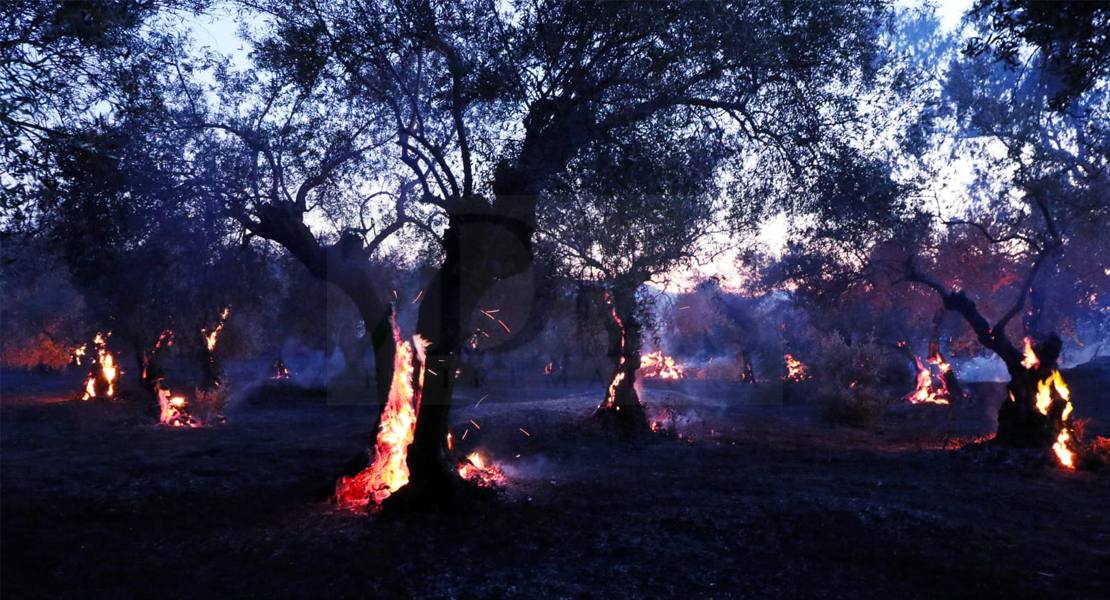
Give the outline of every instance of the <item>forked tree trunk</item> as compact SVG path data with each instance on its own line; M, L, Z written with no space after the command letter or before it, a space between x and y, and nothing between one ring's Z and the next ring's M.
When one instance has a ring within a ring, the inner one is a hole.
M314 277L334 284L350 298L356 307L373 344L375 356L376 395L379 407L384 407L388 400L393 371L393 362L396 350L394 345L390 318L392 310L370 268L370 259L377 245L364 246L362 239L356 236L346 236L337 244L325 246L318 241L292 203L279 203L262 206L257 213L258 222L249 225L256 234L279 243L298 259Z
M978 310L975 303L964 292L949 290L936 281L918 273L910 266L910 280L925 283L939 293L943 300L945 309L960 314L976 334L978 341L998 356L1006 366L1011 378L1007 387L1009 395L1000 408L998 415L998 430L993 442L1009 446L1031 448L1050 448L1065 425L1062 417L1067 404L1055 391L1046 415L1037 408L1038 383L1049 379L1056 367L1063 343L1054 332L1032 347L1039 361L1036 367L1028 368L1023 364L1026 357L1007 337L1004 327L1022 305L1021 301L993 327ZM1029 280L1024 286L1029 287Z

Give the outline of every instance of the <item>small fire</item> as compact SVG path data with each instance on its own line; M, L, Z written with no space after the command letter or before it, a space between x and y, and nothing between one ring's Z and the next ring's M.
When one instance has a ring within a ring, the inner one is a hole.
M220 332L224 326L229 313L230 305L224 309L224 310L216 327L210 332L206 330L202 330L202 334L204 335L208 351L212 352L215 346Z
M545 374L549 375L553 372L555 367L553 361L551 361L545 366L544 370Z
M475 451L467 455L466 459L459 463L458 473L462 477L482 487L489 487L500 486L505 483L505 479L502 469L496 465L486 465L485 461L479 452Z
M165 329L160 335L155 345L153 352L149 353L144 352L143 361L142 360L143 367L142 378L145 382L148 376L148 368L153 356L155 356L163 346L168 347L173 345L173 331L169 329Z
M1059 371L1053 367L1052 374L1037 382L1036 408L1042 415L1049 416L1050 411L1057 398L1065 404L1059 416L1061 429L1052 447L1060 465L1068 469L1075 469L1075 453L1067 446L1070 438L1068 419L1074 407L1070 401L1070 392ZM1036 369L1040 364L1040 360L1032 349L1030 339L1025 337L1025 359L1022 364L1028 369ZM1009 401L1015 401L1012 391Z
M807 366L790 354L784 354L787 372L783 379L793 381L803 381L811 377Z
M157 391L160 409L160 424L175 427L190 427L195 428L202 425L187 414L186 407L186 401L184 397L180 396L172 396L170 390L161 388L159 385Z
M681 379L685 377L684 368L680 365L676 365L674 359L663 354L659 349L642 357L641 362L641 372L645 378L650 378L657 377L663 379Z
M279 356L274 362L272 366L275 370L275 374L270 378L273 379L279 380L286 379L290 379L290 375L288 370L285 366L283 361Z
M626 330L617 312L615 307L611 307L612 316L621 330L621 342L620 344L621 354L618 365L617 371L608 389L606 400L599 407L599 409L610 408L614 407L616 398L615 394L618 387L625 377L625 373L623 367L626 361L624 354ZM607 300L611 297L607 291L605 294ZM618 405L615 410L620 410Z
M915 390L906 396L906 400L913 404L925 403L942 404L949 404L947 387L943 379L943 373L950 369L949 365L938 354L930 356L927 362L931 364L939 364L934 361L934 356L940 361L942 374L939 385L934 386L932 372L919 357L915 357L917 372L916 380L917 382Z
M98 333L94 339L94 345L97 357L95 365L99 366L100 372L98 377L95 367L86 379L84 401L98 396L96 388L97 380L101 377L108 385L106 396L114 396L114 386L118 373L113 356L107 351L105 336Z
M1067 443L1070 437L1067 427L1067 421L1072 411L1073 407L1070 401L1070 392L1063 380L1059 371L1054 369L1051 375L1047 378L1038 382L1038 388L1036 400L1037 409L1043 414L1047 416L1054 400L1053 391L1066 405L1061 413L1060 420L1063 426L1053 446L1054 451L1061 465L1067 468L1074 468L1074 454L1068 447Z
M669 407L665 407L650 423L650 427L653 432L674 433L676 422L675 418Z
M339 505L350 508L366 506L370 503L379 505L394 492L408 482L407 450L413 440L420 400L420 390L413 387L413 346L403 341L394 316L393 331L396 348L393 377L387 404L382 413L375 449L374 462L354 477L343 477L337 482L335 498Z
M1033 350L1030 337L1024 337L1024 359L1022 362L1022 366L1030 370L1036 369L1040 363L1039 359Z

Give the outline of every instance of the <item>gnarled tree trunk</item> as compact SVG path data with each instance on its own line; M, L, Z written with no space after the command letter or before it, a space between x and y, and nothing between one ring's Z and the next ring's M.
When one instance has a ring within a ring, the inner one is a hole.
M1022 360L1006 363L1011 379L1007 386L1009 397L1003 402L998 414L998 430L995 440L999 443L1015 447L1032 448L1052 446L1065 425L1063 416L1067 403L1054 389L1050 391L1052 401L1044 413L1037 405L1038 387L1052 377L1062 346L1062 340L1053 332L1042 342L1031 345L1038 361L1035 366L1026 366Z
M612 298L612 317L606 325L609 342L609 357L613 364L613 377L606 389L606 395L595 411L593 417L604 426L612 429L621 437L631 437L650 431L650 426L642 403L635 389L636 376L641 364L642 338L642 325L635 315L635 288L614 289Z
M478 311L481 298L497 281L526 270L531 263L531 238L533 226L527 216L534 213L535 197L499 197L495 201L495 212L477 207L469 214L452 214L443 240L444 262L426 291L419 310L417 333L427 344L423 369L414 374L416 385L421 385L419 413L413 441L408 450L409 483L387 499L384 506L411 510L452 504L468 488L458 474L458 464L447 443L456 371L460 365L465 327Z

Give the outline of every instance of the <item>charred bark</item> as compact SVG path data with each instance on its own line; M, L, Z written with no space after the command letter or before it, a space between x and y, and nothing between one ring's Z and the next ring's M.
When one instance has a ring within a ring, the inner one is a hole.
M497 281L526 270L531 263L531 238L533 227L530 222L508 216L520 208L514 201L534 209L534 198L497 198L500 211L492 214L489 210L451 215L443 240L444 262L426 291L418 315L417 333L427 344L424 353L424 367L415 374L420 391L419 415L413 441L408 450L409 483L387 499L383 507L413 510L435 507L447 507L475 494L488 494L465 481L458 474L458 463L447 443L456 371L461 363L464 325L478 312L480 299Z
M1016 303L994 326L981 314L976 305L964 292L950 290L935 280L916 271L911 262L907 263L908 279L928 285L940 295L945 309L959 314L971 327L979 342L1002 359L1011 377L1007 387L1010 396L1000 407L998 415L998 429L994 439L995 443L1016 447L1050 447L1064 425L1063 414L1067 404L1054 390L1052 402L1045 415L1037 406L1038 384L1052 377L1062 347L1062 341L1054 332L1032 346L1039 362L1030 368L1023 354L1008 338L1004 327L1022 308L1033 277L1045 256L1041 254L1024 285L1024 290Z
M613 377L606 390L606 396L593 414L593 418L605 428L614 432L622 438L630 438L650 432L650 425L642 403L635 389L636 376L641 365L642 335L643 326L635 316L635 288L627 287L622 290L614 289L612 313L613 318L607 321L607 331L609 335L609 356L613 364Z
M1067 402L1053 390L1051 403L1045 414L1037 406L1038 386L1053 376L1062 346L1062 341L1054 332L1041 342L1031 345L1039 361L1036 366L1029 368L1019 361L1016 365L1007 364L1011 379L1007 386L1009 397L1001 406L998 415L998 432L995 439L998 443L1016 447L1031 448L1052 446L1064 425L1063 415Z

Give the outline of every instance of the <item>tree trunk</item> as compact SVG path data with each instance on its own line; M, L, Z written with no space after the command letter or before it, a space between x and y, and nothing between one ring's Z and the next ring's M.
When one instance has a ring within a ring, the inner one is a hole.
M1052 401L1045 414L1036 406L1039 383L1052 378L1062 346L1061 340L1054 332L1041 343L1032 346L1039 362L1035 367L1028 368L1020 361L1006 362L1011 378L1007 388L1009 395L1000 408L998 415L998 430L994 441L1005 445L1024 448L1051 447L1066 424L1063 417L1067 402L1054 389L1051 393Z
M605 397L594 413L594 419L623 438L631 438L650 431L650 426L643 406L634 387L638 370L641 364L642 338L642 324L635 318L635 291L614 290L612 311L613 317L607 324L610 345L609 356L613 363L613 377L607 388Z
M482 296L499 280L527 269L531 262L530 243L532 227L529 223L489 212L451 215L443 240L444 262L426 291L419 310L417 332L427 343L423 368L414 373L414 388L421 390L417 423L413 441L408 450L409 483L390 496L382 506L388 509L416 510L449 506L477 490L474 486L466 485L458 474L458 463L447 443L455 378L465 340L464 328L478 311Z
M995 443L1016 447L1031 448L1051 448L1066 425L1064 417L1068 402L1054 389L1050 390L1051 400L1043 413L1037 406L1038 387L1053 376L1062 346L1062 340L1054 332L1032 347L1037 360L1035 366L1029 364L1026 356L1011 343L1005 332L1006 317L993 327L978 310L974 302L962 292L948 290L934 280L912 273L910 278L927 284L940 294L947 310L959 313L971 327L980 343L1000 357L1006 365L1011 378L1007 387L1009 396L999 409L997 433L993 439Z

